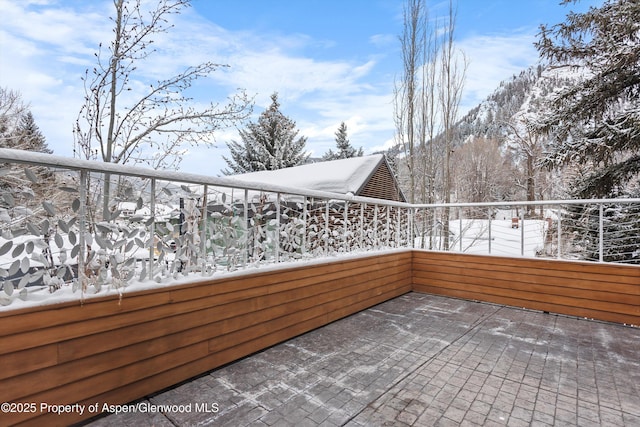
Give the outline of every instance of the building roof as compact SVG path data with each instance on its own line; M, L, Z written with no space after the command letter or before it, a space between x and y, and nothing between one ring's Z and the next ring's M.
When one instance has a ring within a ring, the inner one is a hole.
M311 190L347 194L360 195L378 169L382 166L388 170L394 184L397 188L395 179L383 154L372 155L312 163L278 170L254 172L232 176L235 179L250 182L261 182L267 184L294 187Z

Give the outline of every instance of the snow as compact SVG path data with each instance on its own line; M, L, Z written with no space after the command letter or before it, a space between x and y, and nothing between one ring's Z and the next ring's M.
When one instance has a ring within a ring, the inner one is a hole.
M383 159L383 154L374 155L314 163L271 171L263 171L234 175L233 179L244 182L260 182L268 185L297 187L303 189L345 194L351 193L356 194Z
M463 230L462 247L463 253L474 254L488 254L515 257L521 256L534 257L544 249L544 239L548 221L540 220L530 220L520 221L518 228L513 228L511 220L491 220L491 238L489 238L489 220L462 220ZM460 235L460 221L452 221L450 229L456 237ZM460 247L458 238L452 251L459 251ZM524 245L522 245L522 238L524 234Z
M85 292L74 291L70 284L65 285L51 294L46 288L38 287L29 291L28 299L24 300L18 298L14 299L10 305L0 306L0 313L30 307L40 307L68 302L86 301L97 298L116 295L126 297L126 293L149 290L160 290L165 287L209 281L213 279L228 279L259 272L273 272L298 267L321 265L338 260L347 260L370 257L374 253L364 251L347 254L335 254L324 257L317 257L300 261L289 261L276 264L266 264L259 266L253 266L242 270L232 271L218 271L213 277L195 274L187 276L170 277L160 282L152 280L140 281L135 281L125 287L119 288L112 286L106 286L97 292L93 287L89 287ZM376 251L374 255L380 255L405 252L410 249L389 249Z
M124 286L118 287L113 284L104 284L99 291L91 285L83 292L73 289L73 284L64 284L52 294L46 286L27 286L28 294L24 299L17 296L18 290L14 291L10 305L0 306L0 312L28 307L33 307L75 301L88 300L93 298L114 295L123 295L130 292L163 288L163 287L214 279L218 279L253 273L257 271L274 271L294 267L305 267L330 262L338 259L350 259L370 256L374 253L379 254L408 250L408 248L380 249L374 251L360 250L352 252L336 252L323 256L308 256L301 259L274 263L249 264L245 267L235 271L216 270L203 273L193 272L187 276L177 273L154 280L134 281ZM451 220L450 227L453 245L451 251L460 251L460 224L463 232L462 252L470 254L488 254L512 256L521 256L521 236L525 237L524 256L534 257L538 251L544 247L544 233L547 222L542 220L524 220L524 228L511 228L511 220L491 220L491 248L489 248L489 220ZM0 266L7 266L15 261L9 252L0 257ZM148 250L142 249L135 256L140 262L148 262ZM15 244L28 241L27 237L16 238ZM59 252L52 247L54 259L58 262ZM32 261L31 266L36 267L41 264ZM64 247L71 247L66 238ZM126 256L134 256L131 252ZM0 244L5 242L0 238ZM416 248L421 246L416 242Z
M460 252L468 254L505 256L512 257L537 257L544 249L545 236L548 224L546 220L530 220L520 221L518 228L512 227L511 219L490 220L480 219L451 220L449 225L450 237L450 252ZM440 248L441 236L437 235L431 242L434 248ZM422 247L419 236L415 242L416 247ZM425 247L429 247L428 238L425 238ZM459 238L462 232L462 239Z
M118 209L122 211L121 215L123 218L140 217L147 221L151 216L151 210L150 206L143 206L139 209L137 208L137 204L133 202L120 202L118 205ZM179 218L179 207L156 203L155 206L155 213L154 218L156 222L167 222L174 218Z

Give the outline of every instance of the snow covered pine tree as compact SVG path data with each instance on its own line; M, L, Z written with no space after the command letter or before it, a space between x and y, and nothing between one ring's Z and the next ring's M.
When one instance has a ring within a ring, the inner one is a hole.
M347 135L347 125L342 121L339 127L335 134L336 135L335 139L338 151L334 152L331 149L323 155L322 160L326 161L346 158L359 157L363 156L363 150L361 146L358 150L351 145Z
M232 141L227 144L230 151L231 158L223 157L230 168L223 171L224 175L229 175L266 170L275 170L304 164L309 156L305 151L306 137L297 137L298 131L294 122L279 111L278 93L271 94L272 103L260 116L257 123L249 123L246 130L239 130L241 142Z
M552 66L583 70L584 78L559 93L552 99L539 129L555 134L557 139L541 163L551 168L566 165L581 165L587 169L576 177L571 193L576 198L609 197L640 197L640 20L640 3L636 0L608 0L599 8L591 7L587 13L569 14L565 22L548 28L543 25L537 47L543 59L549 60ZM640 263L640 205L613 205L606 206L602 219L605 241L615 241L613 247L603 247L602 260ZM575 231L586 252L585 257L598 258L599 220L598 207L573 213L581 227Z
M548 28L542 25L540 40L536 45L543 59L549 60L552 66L584 70L584 78L559 93L551 102L541 124L541 130L552 131L557 140L543 160L544 165L554 167L569 164L588 165L591 172L577 181L573 195L581 198L596 197L613 197L639 191L631 188L640 173L640 20L640 2L633 0L608 0L599 8L592 8L584 14L569 14L565 23L561 23Z

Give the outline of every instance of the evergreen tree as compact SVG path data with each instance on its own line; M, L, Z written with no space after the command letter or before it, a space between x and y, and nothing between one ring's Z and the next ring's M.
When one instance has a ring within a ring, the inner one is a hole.
M19 123L15 131L15 141L17 141L15 148L43 153L52 154L53 152L48 146L44 136L37 125L31 112L27 111L21 118Z
M306 137L297 137L298 131L295 126L295 122L282 114L279 109L280 105L277 98L277 92L271 96L272 103L260 116L257 123L249 123L246 129L239 131L242 142L231 141L227 144L231 154L231 158L223 157L230 168L222 172L227 175L265 170L275 170L300 165L306 162L309 156L305 151Z
M337 145L337 152L334 152L330 149L327 153L323 155L322 160L332 160L350 158L355 157L359 157L363 155L363 148L356 149L351 145L349 140L347 137L347 128L346 123L342 122L339 127L335 134L336 136L335 140Z
M640 23L640 3L636 0L608 0L599 8L592 8L586 13L568 15L566 22L549 27L541 26L541 35L537 47L543 59L549 60L553 66L584 69L584 77L554 97L542 122L541 129L554 135L556 142L542 163L549 167L557 167L567 164L588 165L591 172L575 184L574 196L581 198L598 197L615 197L629 192L628 185L640 176Z
M588 170L574 182L571 192L577 198L606 197L638 197L640 192L637 185L640 177L640 20L640 3L636 0L608 0L599 8L592 8L584 14L570 14L565 22L549 28L542 27L541 36L537 46L543 58L548 59L552 65L585 70L581 79L554 97L544 118L540 129L556 134L556 142L543 163L547 166L580 165ZM637 208L611 205L607 207L601 220L598 206L578 207L571 212L573 221L580 226L564 230L585 250L585 257L598 259L600 248L594 246L594 242L600 242L599 230L614 239L615 247L603 247L602 260L640 263L636 255L640 247L637 230L639 225Z
M60 198L61 193L57 188L54 173L47 167L32 165L28 166L13 164L0 164L4 172L0 178L0 197L3 193L11 195L12 203L0 203L0 210L4 210L13 221L27 221L30 215L38 218L45 218L47 213L42 207L42 201L46 200L50 202ZM26 106L20 103L19 98L15 98L11 115L5 108L0 116L0 147L51 154L53 150L49 149L44 136L36 124L33 116ZM24 216L24 212L32 212L29 216Z

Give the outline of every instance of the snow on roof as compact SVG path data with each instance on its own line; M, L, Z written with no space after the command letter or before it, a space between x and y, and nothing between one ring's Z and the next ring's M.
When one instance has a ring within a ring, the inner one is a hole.
M259 182L267 184L343 194L351 193L356 195L383 159L383 154L381 154L319 162L271 171L264 171L254 172L231 176L235 179L248 182Z

